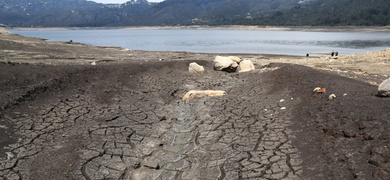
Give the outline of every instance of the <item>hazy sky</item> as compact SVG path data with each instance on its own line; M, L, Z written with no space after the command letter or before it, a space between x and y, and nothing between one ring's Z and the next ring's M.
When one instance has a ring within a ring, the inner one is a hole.
M94 1L100 3L108 4L110 3L119 4L124 3L130 0L88 0L90 1ZM164 0L162 0L148 0L148 2L160 2Z

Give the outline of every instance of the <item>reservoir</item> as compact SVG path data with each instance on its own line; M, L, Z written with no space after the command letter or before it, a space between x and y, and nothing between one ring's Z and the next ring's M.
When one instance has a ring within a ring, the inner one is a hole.
M30 37L37 37L46 39L50 41L70 41L99 46L113 46L125 48L133 50L160 51L179 51L205 53L234 53L257 54L276 54L304 56L308 53L337 51L341 55L345 55L369 52L390 48L390 32L361 32L353 31L331 32L305 31L291 31L279 30L275 31L265 30L237 30L205 29L106 29L102 30L8 30L12 33Z

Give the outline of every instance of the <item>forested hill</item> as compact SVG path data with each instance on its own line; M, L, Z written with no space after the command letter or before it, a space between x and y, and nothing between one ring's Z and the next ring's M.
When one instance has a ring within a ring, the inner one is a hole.
M154 26L169 25L173 26L178 25L268 25L291 26L342 26L346 25L367 26L379 26L390 25L390 0L169 0L159 3L150 3L146 0L132 0L122 4L101 4L90 1L82 0L0 0L0 23L9 26L31 26L38 27L67 26Z
M99 26L115 26L119 24L124 20L133 16L144 12L154 5L145 0L132 0L122 4L102 4L84 0L0 0L0 24L11 26L45 27L68 26L77 27L90 26L94 27Z

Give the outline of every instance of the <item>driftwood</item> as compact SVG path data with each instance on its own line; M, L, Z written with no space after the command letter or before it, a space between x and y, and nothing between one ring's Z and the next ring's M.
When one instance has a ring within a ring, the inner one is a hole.
M226 95L226 92L221 90L191 90L185 94L182 99L185 100L187 100L197 98L207 97L218 96L222 96Z

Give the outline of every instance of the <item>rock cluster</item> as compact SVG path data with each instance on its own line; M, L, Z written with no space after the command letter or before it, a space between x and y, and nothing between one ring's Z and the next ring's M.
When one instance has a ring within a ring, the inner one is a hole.
M383 97L390 97L390 78L389 78L385 80L379 85L378 90L378 96Z
M250 71L255 69L253 62L249 60L240 60L242 59L236 56L216 56L213 62L214 62L214 69L218 71L235 72L245 72Z

